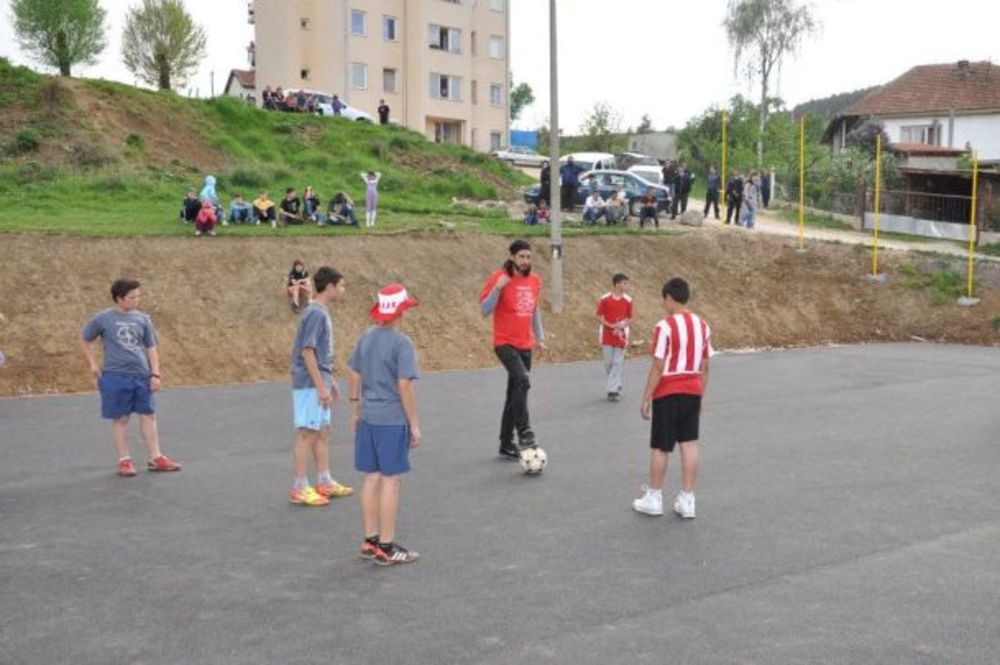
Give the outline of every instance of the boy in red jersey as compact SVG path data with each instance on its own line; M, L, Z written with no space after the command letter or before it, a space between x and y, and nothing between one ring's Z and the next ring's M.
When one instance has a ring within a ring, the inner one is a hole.
M710 330L706 322L686 308L691 293L687 282L680 278L672 278L662 287L663 305L666 315L656 326L652 350L653 357L641 407L641 418L652 419L650 446L649 486L643 486L644 496L632 502L634 510L648 515L659 516L663 514L662 489L668 465L668 456L676 444L680 445L682 469L681 491L674 502L674 511L684 519L695 518L695 502L694 489L698 467L698 443L701 402L708 383L710 357L713 353Z
M600 323L599 336L607 379L607 399L611 402L618 402L622 391L624 361L629 335L629 324L633 318L632 298L627 294L629 279L625 274L619 272L612 276L612 291L603 295L598 303L596 315Z
M509 247L509 257L502 268L493 273L485 284L480 295L480 305L483 316L493 315L493 345L496 354L508 372L506 397L501 424L499 454L506 459L518 460L521 448L535 447L535 436L530 425L527 397L530 386L530 373L533 347L545 350L544 335L538 303L541 287L541 278L531 273L531 246L525 240L517 239ZM513 441L516 432L519 446Z

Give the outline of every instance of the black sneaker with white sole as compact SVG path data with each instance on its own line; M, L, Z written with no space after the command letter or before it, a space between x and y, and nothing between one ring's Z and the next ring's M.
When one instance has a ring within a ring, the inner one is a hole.
M380 544L376 550L372 559L375 564L382 566L388 566L412 563L418 560L420 556L418 552L408 550L402 546L394 543L388 544Z
M502 458L510 460L519 460L520 456L520 448L513 444L506 444L502 443L499 448L499 454Z

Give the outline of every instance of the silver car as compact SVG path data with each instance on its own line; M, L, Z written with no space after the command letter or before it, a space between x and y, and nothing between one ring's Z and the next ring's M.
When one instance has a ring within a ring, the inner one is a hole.
M494 151L490 154L494 157L502 161L506 161L513 165L520 164L530 166L540 167L548 158L531 148L524 146L511 146L511 147Z

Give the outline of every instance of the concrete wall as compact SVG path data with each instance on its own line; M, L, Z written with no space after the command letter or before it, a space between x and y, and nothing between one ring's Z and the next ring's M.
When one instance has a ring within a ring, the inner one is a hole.
M944 239L967 241L969 236L969 225L925 220L904 216L881 214L879 218L879 229L882 231ZM870 229L874 227L874 214L866 211L863 228Z
M676 134L672 132L656 132L652 133L629 136L628 147L629 152L638 152L646 154L661 160L673 160L677 158Z

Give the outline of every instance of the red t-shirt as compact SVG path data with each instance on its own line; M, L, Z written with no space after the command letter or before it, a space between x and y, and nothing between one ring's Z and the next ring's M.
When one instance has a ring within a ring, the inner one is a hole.
M711 345L711 333L707 324L696 315L690 312L680 312L660 321L655 328L653 338L652 355L656 358L664 361L663 374L653 393L653 400L673 394L703 395L704 390L701 375L702 363L715 353Z
M608 322L615 323L625 319L629 320L633 319L632 304L632 298L626 294L619 298L610 292L603 295L598 304L596 314ZM629 335L629 328L617 329L601 324L599 332L600 338L600 343L604 346L623 348L627 346Z
M541 279L535 274L531 274L526 277L515 271L508 284L501 290L498 302L493 314L493 346L509 345L522 350L532 350L535 341L532 326L533 315L538 305L541 288ZM499 269L487 280L480 294L480 302L484 301L501 275L505 274L505 270Z

